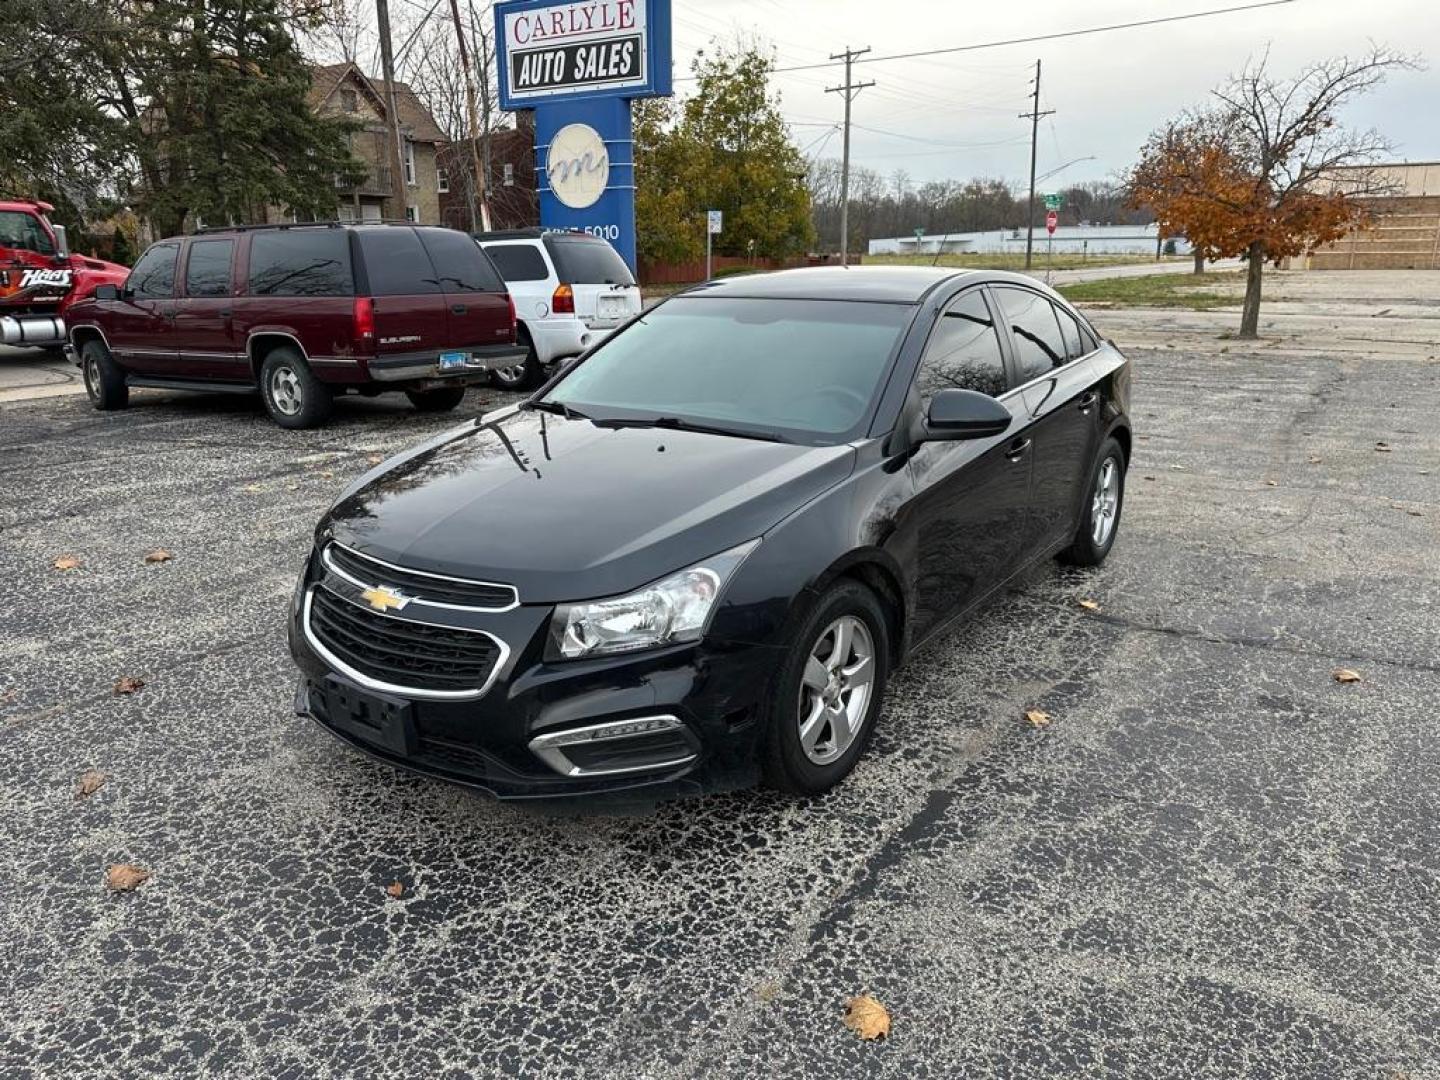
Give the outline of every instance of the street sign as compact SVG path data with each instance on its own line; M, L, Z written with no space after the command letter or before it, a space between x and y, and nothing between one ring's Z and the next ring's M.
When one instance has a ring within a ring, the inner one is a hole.
M707 221L708 233L713 235L722 233L723 213L721 210L709 210L707 213Z
M1047 211L1046 220L1046 225L1047 233L1053 236L1058 226L1058 215L1054 209Z
M1044 204L1047 210L1056 211L1062 207L1063 203L1063 199L1061 195L1057 193L1051 193L1043 195Z
M917 227L913 231L917 241L922 239L924 235L924 229Z

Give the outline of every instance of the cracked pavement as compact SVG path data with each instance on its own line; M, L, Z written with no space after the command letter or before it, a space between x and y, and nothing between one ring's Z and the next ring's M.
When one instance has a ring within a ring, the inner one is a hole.
M1136 449L1117 548L1099 572L1039 566L973 620L930 646L894 677L872 750L841 790L806 803L752 791L656 805L535 807L498 803L364 759L292 714L284 608L319 512L350 476L447 422L413 415L400 400L347 401L323 432L281 432L245 399L136 392L131 410L105 416L74 396L0 405L0 853L8 878L0 905L0 1074L8 1076L787 1076L1440 1077L1440 770L1435 699L1440 689L1440 370L1433 300L1392 342L1355 346L1377 324L1357 322L1336 350L1319 319L1277 347L1214 340L1229 314L1096 312L1136 361ZM840 1024L844 999L872 992L895 1017L888 1041L862 1044ZM107 894L102 875L113 862L139 862L154 876L132 894ZM108 776L98 793L77 801L74 784L89 767ZM122 674L146 681L138 694L111 693ZM1437 275L1400 286L1440 297ZM1027 707L1053 715L1043 730L1023 722ZM1336 666L1359 670L1360 684L1335 683ZM50 568L65 553L82 560L75 572ZM145 565L156 546L175 559Z

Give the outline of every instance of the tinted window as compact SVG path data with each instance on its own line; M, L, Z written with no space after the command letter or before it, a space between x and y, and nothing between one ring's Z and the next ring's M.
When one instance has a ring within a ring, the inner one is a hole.
M927 404L936 391L949 388L969 389L993 396L1002 395L1008 387L1000 342L994 321L980 291L973 290L956 299L944 312L933 330L916 376L916 389L923 403Z
M468 234L451 229L422 229L417 232L439 277L442 289L447 292L502 292L506 289L498 274L480 248Z
M231 270L234 241L227 240L195 241L190 246L185 277L187 295L193 297L218 297L230 295L231 287Z
M486 253L494 263L502 277L508 282L518 282L544 280L549 277L549 269L543 256L537 248L523 244L497 244L484 246Z
M898 340L914 312L907 305L829 301L699 297L670 300L598 347L549 392L547 399L566 403L593 417L620 416L635 418L675 417L722 426L757 429L832 442L857 429L866 416Z
M154 298L170 298L174 292L175 267L178 250L178 244L158 244L147 250L132 270L126 285L137 299Z
M438 276L414 229L402 227L382 227L361 230L357 232L371 294L376 296L397 295L421 295L441 292Z
M550 235L545 237L545 242L562 282L577 284L634 284L634 279L624 261L608 243L600 239Z
M1062 307L1056 305L1056 310L1066 348L1068 359L1074 359L1084 355L1089 351L1084 342L1079 325L1075 318Z
M15 211L0 211L0 245L27 250L48 255L55 253L54 245L37 218L32 214Z
M1061 336L1054 308L1050 301L1040 294L1021 289L998 287L995 291L1005 320L1010 329L1017 352L1022 383L1041 376L1066 362L1065 344Z
M347 296L353 294L347 230L335 228L313 229L255 231L251 239L248 290L251 295L294 296Z

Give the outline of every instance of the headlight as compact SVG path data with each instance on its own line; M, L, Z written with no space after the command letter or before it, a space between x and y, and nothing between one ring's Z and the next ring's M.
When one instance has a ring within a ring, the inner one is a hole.
M702 636L723 587L748 554L759 544L756 539L704 560L630 594L616 598L559 606L554 614L547 653L551 659L570 659L629 651L696 640Z

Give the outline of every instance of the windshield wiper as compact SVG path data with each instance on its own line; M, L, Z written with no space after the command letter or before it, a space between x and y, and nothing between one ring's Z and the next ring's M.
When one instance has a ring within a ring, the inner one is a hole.
M588 415L561 402L545 400L526 402L523 407L529 409L543 411L564 416L567 419L591 419Z
M775 433L703 424L673 416L661 416L650 418L623 418L615 417L592 420L597 426L608 427L660 428L726 436L781 443L790 441Z

